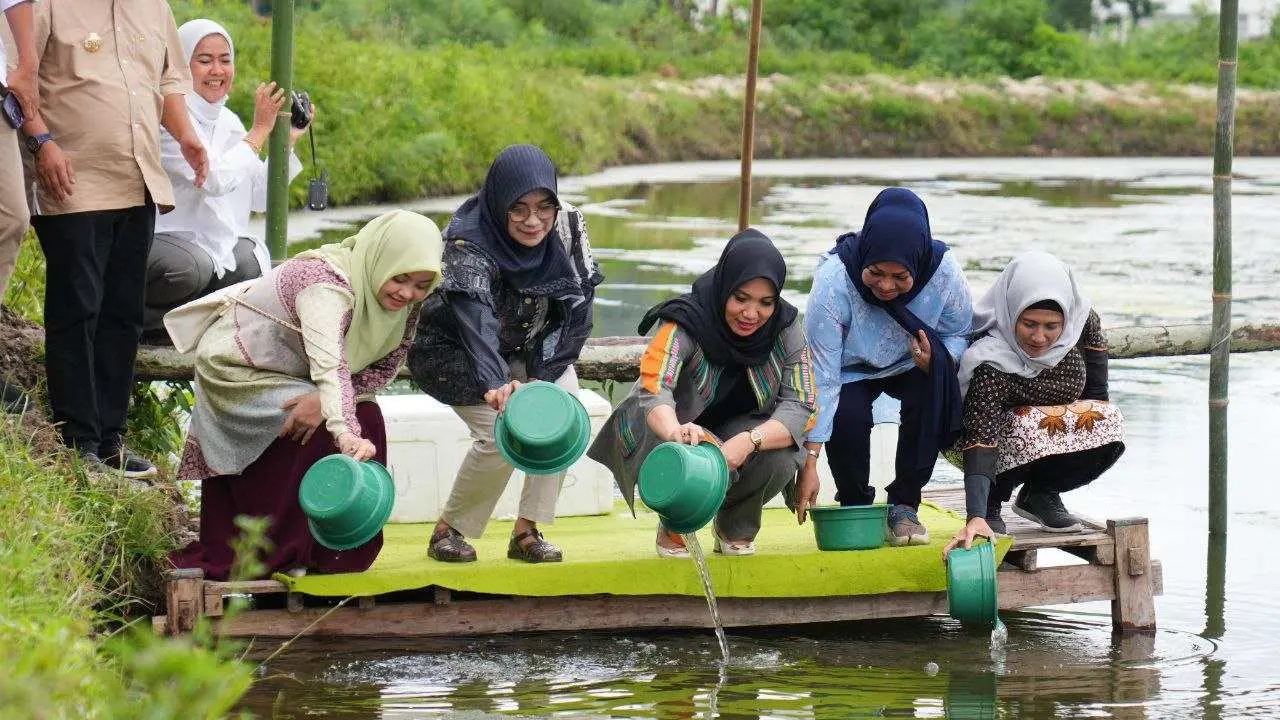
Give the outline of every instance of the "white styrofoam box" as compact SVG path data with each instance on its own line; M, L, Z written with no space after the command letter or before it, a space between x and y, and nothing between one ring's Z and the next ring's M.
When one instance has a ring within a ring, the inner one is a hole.
M876 490L876 502L886 502L887 497L885 489L894 479L900 412L900 402L886 394L879 397L872 404L873 427L870 442L870 483ZM818 505L834 505L836 488L824 453L818 463L820 483ZM765 507L785 507L784 497L780 494L767 503Z
M894 480L897 442L899 427L897 423L879 423L873 426L871 437L871 457L870 478L871 484L876 490L876 502L886 502L885 488ZM834 505L836 490L824 450L823 456L818 463L819 478L821 482L818 501L818 505ZM781 493L767 503L765 507L786 507Z
M467 426L449 407L424 394L380 395L377 400L385 419L390 470L395 482L396 496L390 522L408 523L435 522L445 504L459 468L472 442ZM584 456L567 472L557 504L557 516L602 514L612 511L614 480L606 468ZM494 519L514 519L525 473L515 470L493 513ZM578 394L590 417L593 439L612 411L608 401L593 391L582 389Z

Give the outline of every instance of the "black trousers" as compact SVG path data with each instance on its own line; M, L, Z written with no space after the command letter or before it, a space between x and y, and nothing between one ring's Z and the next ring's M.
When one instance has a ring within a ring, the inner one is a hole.
M1091 449L1065 454L1048 456L1008 470L998 475L988 500L989 508L1008 501L1019 486L1026 483L1030 493L1064 493L1089 484L1114 465L1126 448L1123 442L1113 442Z
M836 499L841 505L865 505L873 503L875 492L870 483L870 436L873 425L872 404L883 392L901 401L901 419L895 461L895 480L887 487L888 503L918 507L921 500L921 490L931 477L933 467L917 469L917 443L923 395L928 389L928 376L914 368L904 373L885 378L847 383L842 386L834 420L832 437L826 445L827 458L837 488Z
M155 222L155 205L148 199L144 205L125 209L35 216L31 219L47 262L45 305L46 356L49 398L54 421L58 423L65 443L83 451L108 452L122 441L134 374L134 365L142 324L146 264Z

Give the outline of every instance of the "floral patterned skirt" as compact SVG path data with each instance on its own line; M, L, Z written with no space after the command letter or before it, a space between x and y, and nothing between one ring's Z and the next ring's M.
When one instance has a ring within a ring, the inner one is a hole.
M1123 417L1118 407L1109 402L1094 400L1082 400L1066 405L1040 406L1019 406L1007 411L997 441L998 457L996 469L997 475L1050 456L1072 454L1096 449L1114 443L1124 443ZM963 469L963 452L953 448L943 454L954 465Z

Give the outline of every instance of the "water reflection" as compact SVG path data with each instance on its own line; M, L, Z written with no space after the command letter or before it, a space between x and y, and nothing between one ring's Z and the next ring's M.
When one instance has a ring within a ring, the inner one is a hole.
M1203 357L1117 361L1112 367L1112 396L1126 411L1129 451L1106 477L1069 497L1070 509L1095 518L1149 516L1153 557L1163 560L1165 595L1157 600L1158 634L1113 636L1105 602L1011 615L1005 657L994 662L985 637L938 618L731 634L735 659L721 678L710 633L595 634L417 642L303 643L273 660L246 706L267 717L447 717L532 716L682 718L764 718L931 717L1268 718L1280 716L1280 685L1274 675L1277 579L1256 558L1259 549L1280 545L1280 495L1272 488L1275 408L1280 404L1280 353L1232 357L1230 544L1206 541L1207 422L1204 402L1208 363ZM937 235L951 242L976 290L986 286L1012 254L1031 247L1051 248L1075 267L1108 326L1164 320L1203 322L1209 317L1209 165L1203 160L1075 160L833 161L758 163L756 222L777 240L791 266L787 296L802 306L813 261L841 230L857 228L870 198L885 184L906 183L926 196ZM595 335L631 335L642 310L681 291L715 260L734 227L736 163L619 169L562 183L564 197L584 206L607 279L597 302ZM1274 321L1280 315L1280 246L1272 240L1280 221L1280 160L1244 159L1235 210L1237 318ZM1045 552L1042 564L1075 561Z
M375 707L387 718L446 713L451 717L468 717L464 712L545 716L667 718L752 718L948 717L962 718L1055 717L1066 707L1125 708L1157 696L1161 664L1205 652L1194 636L1163 632L1158 640L1150 635L1111 639L1105 621L1054 621L1015 613L1011 618L1011 651L1005 669L996 673L980 642L972 643L958 624L939 619L839 625L798 630L733 634L735 658L721 674L716 668L714 644L704 633L615 636L592 634L559 636L553 644L517 637L431 642L428 647L398 648L379 643L302 643L285 658L278 658L254 692L251 708L274 704L280 718L302 717L317 709L338 717L357 717ZM929 661L939 665L934 675L925 668ZM323 689L342 688L340 696Z

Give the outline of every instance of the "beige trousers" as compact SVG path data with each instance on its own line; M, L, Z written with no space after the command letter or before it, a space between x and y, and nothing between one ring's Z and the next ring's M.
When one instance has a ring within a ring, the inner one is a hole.
M462 463L441 516L448 525L466 537L480 537L511 477L514 468L501 456L494 439L494 429L497 413L486 404L468 406L456 406L452 408L469 428L473 443ZM554 522L556 503L566 472L544 476L525 475L518 511L519 517L540 524ZM576 395L579 389L576 371L571 364L563 375L555 383ZM515 360L510 366L510 378L523 382L528 380L523 363Z
M2 301L10 278L14 270L22 240L28 228L29 214L24 185L20 140L17 133L0 119L0 301Z

